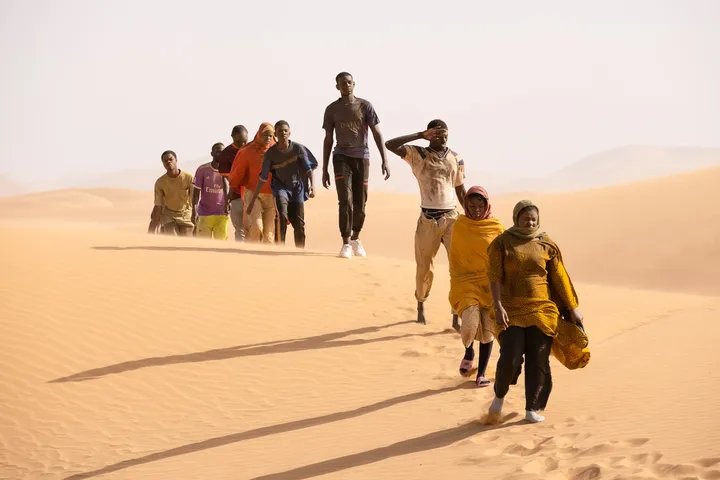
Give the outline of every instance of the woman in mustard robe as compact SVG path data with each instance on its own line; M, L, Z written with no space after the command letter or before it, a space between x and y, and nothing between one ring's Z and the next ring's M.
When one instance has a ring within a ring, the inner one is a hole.
M492 212L488 194L485 189L479 186L474 186L467 191L464 201L465 215L460 215L453 226L449 252L450 284L449 300L453 310L463 319L460 331L465 351L459 370L461 375L467 376L471 375L475 353L473 346L475 340L480 341L476 383L478 387L487 387L491 383L485 376L494 340L494 322L488 272L488 245L505 230L500 221L492 217Z
M549 357L553 348L553 340L558 334L558 322L565 321L584 336L582 329L583 317L578 308L578 299L573 285L565 268L559 247L540 228L538 207L530 200L523 200L516 205L513 212L514 225L494 240L489 249L489 276L497 326L500 351L494 387L495 397L490 407L488 419L491 423L499 420L505 395L516 379L525 357L525 378L526 420L532 423L542 422L545 418L536 412L543 410L549 396L551 385ZM589 359L589 353L581 349L579 353L584 355L585 365ZM584 364L574 366L581 368Z

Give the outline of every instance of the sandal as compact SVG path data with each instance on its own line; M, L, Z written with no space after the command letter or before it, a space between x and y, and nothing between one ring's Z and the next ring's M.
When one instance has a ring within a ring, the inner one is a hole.
M473 367L473 360L463 359L460 364L459 371L462 376L469 376Z
M477 387L486 387L490 385L492 383L487 378L483 376L479 376L478 378L477 376L476 383Z

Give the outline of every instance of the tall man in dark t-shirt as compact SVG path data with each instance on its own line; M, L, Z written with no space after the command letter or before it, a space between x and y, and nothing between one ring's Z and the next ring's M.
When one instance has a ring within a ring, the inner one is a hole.
M323 153L323 187L330 188L329 162L333 144L333 132L337 140L337 144L333 153L333 167L339 204L339 227L343 242L339 257L348 258L355 256L365 257L366 253L360 240L359 235L365 220L365 209L368 193L369 163L368 128L372 131L374 139L381 156L381 167L386 181L390 176L382 135L378 127L379 119L371 103L353 95L355 83L351 74L343 72L336 76L336 88L341 92L341 98L329 105L325 110L323 126L326 132Z
M218 172L223 176L223 189L225 201L227 202L230 212L230 218L235 230L235 241L244 241L245 236L245 232L243 228L243 190L241 186L239 191L230 187L228 177L232 168L232 164L239 149L247 143L248 139L248 130L242 125L236 125L232 130L231 135L233 143L224 148L218 157Z

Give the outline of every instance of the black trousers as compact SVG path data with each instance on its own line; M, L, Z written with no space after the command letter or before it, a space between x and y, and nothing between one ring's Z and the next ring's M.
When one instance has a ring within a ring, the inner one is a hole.
M293 202L282 196L276 196L276 203L279 215L280 243L285 245L287 230L288 219L293 227L295 246L298 248L304 248L306 239L304 213L304 203L300 202Z
M494 387L495 395L499 398L504 398L508 392L510 385L516 384L523 362L523 355L525 360L525 387L526 409L535 411L544 409L547 403L552 385L549 360L553 338L543 334L539 328L534 326L525 328L514 326L510 326L499 334L500 352L496 372Z
M333 157L333 166L339 206L339 230L344 241L357 238L364 224L365 218L365 209L368 193L369 167L369 159L354 158L336 153Z

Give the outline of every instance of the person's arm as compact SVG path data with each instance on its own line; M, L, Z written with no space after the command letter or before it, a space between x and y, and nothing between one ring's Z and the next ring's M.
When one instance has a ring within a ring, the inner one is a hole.
M263 160L261 170L257 184L252 196L249 202L245 205L247 214L250 215L253 207L262 189L265 185L269 177L271 161L270 157L267 152L263 155Z
M249 201L246 206L246 214L250 215L254 205L259 195L261 190L264 186L266 184L267 180L260 178L250 200Z
M501 294L504 277L504 253L502 245L498 237L488 247L489 266L488 264L488 276L490 283L490 287L496 319L496 323L504 330L509 326L509 321L507 313L502 304Z
M382 172L385 176L385 180L388 180L390 177L390 170L387 161L383 138L382 134L377 124L373 125L370 125L374 140L379 151L381 158L381 168Z
M386 148L403 159L407 158L408 149L404 144L423 139L429 141L433 139L435 135L442 131L442 127L436 127L424 131L394 138L385 142Z
M465 208L464 204L464 200L466 195L466 190L464 186L465 175L465 171L464 160L460 156L456 154L457 168L456 172L455 185L455 191L458 199L458 203L462 206L463 212Z
M385 144L386 148L393 153L402 158L405 158L407 153L407 148L405 144L415 141L423 139L424 132L419 132L417 133L411 134L398 137L388 140Z
M323 144L323 164L322 183L327 190L331 184L329 172L329 165L330 157L333 146L333 142L334 128L326 128L325 132L325 136Z
M310 198L314 198L315 196L314 183L314 179L313 170L311 169L306 171L308 182L309 191L308 194Z
M335 124L332 112L332 104L325 109L323 123L323 128L325 131L325 136L323 144L322 183L327 190L331 184L329 172L329 168L330 158L333 146L333 137L335 129Z
M554 254L547 264L548 279L555 294L564 307L568 309L571 317L570 320L581 325L583 324L583 316L579 309L579 300L573 284L565 268L559 248L555 248Z
M158 182L156 182L154 188L154 206L151 215L151 220L148 229L148 233L155 234L160 223L160 219L162 208L163 203L164 205L164 194L162 189Z

